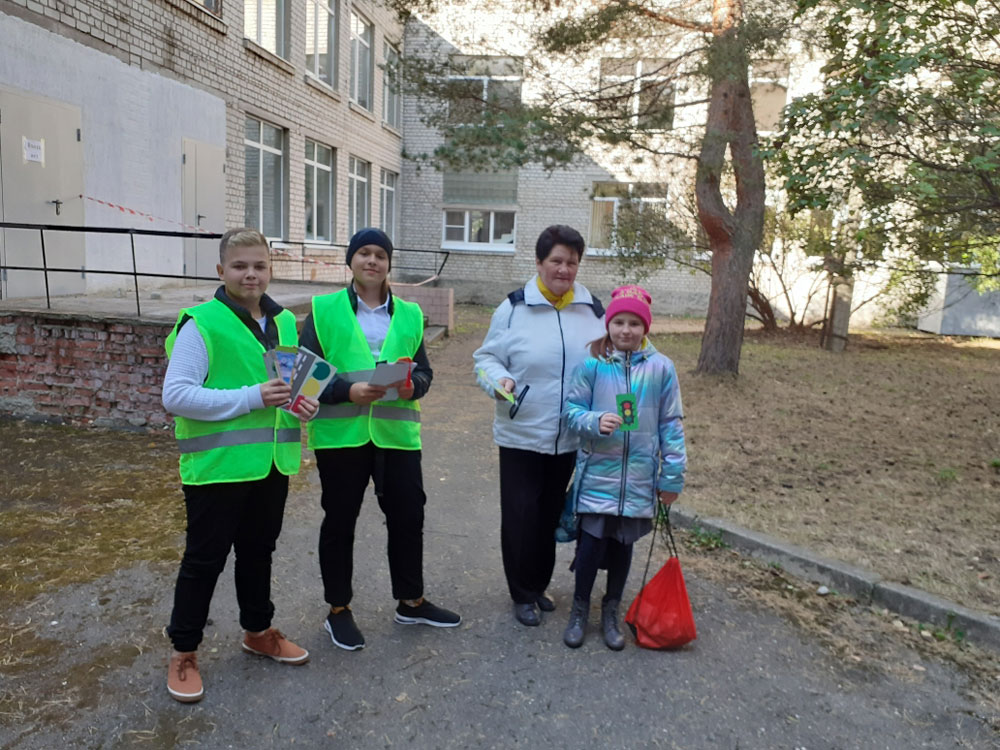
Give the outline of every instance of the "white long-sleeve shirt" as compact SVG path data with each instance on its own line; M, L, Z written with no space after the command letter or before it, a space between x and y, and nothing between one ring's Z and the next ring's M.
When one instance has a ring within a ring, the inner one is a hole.
M259 385L249 385L236 389L214 389L203 386L209 371L209 357L204 340L193 319L189 319L178 332L169 361L162 390L162 402L165 409L173 415L204 421L221 421L231 419L264 407ZM263 331L266 324L266 316L257 321Z

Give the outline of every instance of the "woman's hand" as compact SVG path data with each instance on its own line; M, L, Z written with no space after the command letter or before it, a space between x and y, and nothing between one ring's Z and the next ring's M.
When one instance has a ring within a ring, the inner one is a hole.
M382 399L385 395L387 388L384 386L377 386L371 385L367 382L356 382L351 385L349 393L349 397L352 403L364 406L369 405L374 401Z
M314 398L303 397L297 400L297 404L293 413L303 422L307 422L316 416L319 408L319 402Z
M279 406L288 402L291 396L291 386L279 378L275 378L259 385L260 392L263 403L265 407Z
M397 389L399 399L408 400L412 399L415 389L411 381L408 386L406 379L404 379L392 384L388 387Z
M599 423L599 429L601 434L608 435L612 434L623 422L622 418L617 413L607 412L601 415Z
M675 502L679 496L679 493L676 492L660 491L659 496L660 503L664 505L664 506L668 506Z
M506 393L513 393L515 386L515 382L509 378L500 378L497 382ZM506 399L499 392L495 392L494 395L497 400L505 401Z

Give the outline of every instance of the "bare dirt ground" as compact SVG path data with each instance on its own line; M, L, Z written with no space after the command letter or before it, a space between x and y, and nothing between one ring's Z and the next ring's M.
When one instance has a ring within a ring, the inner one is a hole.
M1000 365L997 342L943 339L896 332L859 335L845 355L826 355L811 340L748 334L739 380L692 377L699 344L697 320L660 321L653 339L677 364L683 390L691 464L683 503L706 515L721 516L992 613L999 613L997 541L1000 524L1000 431L996 390ZM122 615L131 622L127 643L110 651L102 649L67 672L56 669L66 648L46 607L47 594L115 574L146 569L170 579L180 553L184 514L176 479L176 452L170 435L91 431L0 421L0 673L9 687L0 689L0 723L65 712L70 706L31 686L58 678L85 697L95 671L125 666L149 649L163 647L159 621L146 612L162 591L129 592ZM711 537L678 533L687 574L719 584L734 598L779 612L838 658L865 670L918 684L934 661L954 662L968 679L963 691L975 699L981 721L1000 731L1000 656L964 642L960 634L929 629L840 596L816 597L810 585L719 547ZM459 453L483 415L448 416L448 409L474 395L470 355L487 328L489 309L460 305L453 336L432 345L430 355L437 377L426 408L455 425L455 434L440 433ZM313 471L309 454L304 472L293 481L293 493L306 494ZM479 477L487 494L495 491L495 476L488 472ZM637 556L633 578L640 575L645 549ZM288 521L303 512L292 505Z

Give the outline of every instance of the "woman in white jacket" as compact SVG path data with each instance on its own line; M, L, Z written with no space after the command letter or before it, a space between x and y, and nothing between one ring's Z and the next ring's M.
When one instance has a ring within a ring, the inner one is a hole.
M588 343L604 334L603 306L584 286L574 283L584 250L584 239L576 230L564 225L553 225L543 231L536 244L537 274L522 288L516 290L495 310L484 343L474 354L477 377L484 389L496 398L494 437L500 451L501 541L504 569L517 620L528 626L540 625L540 611L553 611L555 604L545 593L555 564L555 533L580 440L568 431L561 413L572 371L588 357ZM519 398L516 408L494 389L494 385Z

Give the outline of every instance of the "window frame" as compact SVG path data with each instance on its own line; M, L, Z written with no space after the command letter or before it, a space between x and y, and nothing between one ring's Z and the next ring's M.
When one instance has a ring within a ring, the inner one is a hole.
M396 232L397 227L398 205L399 174L380 167L380 202L379 221L380 227L394 243L397 241ZM387 219L386 215L387 193L391 194L391 215ZM387 182L386 177L392 177L391 185Z
M623 200L638 200L640 213L649 205L662 205L666 210L668 198L666 185L662 183L595 183L609 185L619 185L628 195L604 196L593 195L591 199L591 214L588 238L588 251L596 256L614 256L618 254L620 247L610 242L608 247L602 247L593 243L594 219L593 207L595 203L608 202L613 204L611 231L612 238L617 229L619 209ZM642 187L647 185L663 185L664 191L662 195L633 195L637 190L641 191Z
M316 244L332 244L336 239L336 176L337 150L331 146L306 138L306 149L311 143L314 148L314 155L312 160L307 155L303 158L306 185L308 189L309 175L309 168L313 169L312 190L313 200L312 205L305 208L311 208L314 219L313 233L310 237L308 222L304 222L304 238L307 243ZM329 194L330 199L327 232L329 237L319 237L316 228L315 217L317 213L317 188L319 181L319 172L327 172L326 178L329 182ZM330 164L326 165L318 161L316 155L318 146L330 150Z
M399 49L387 40L383 40L383 58L384 62L383 73L383 110L382 114L383 122L390 127L402 131L402 96L399 85L399 76L398 69L401 59L401 55ZM395 58L390 60L391 55Z
M339 37L340 23L339 12L340 4L338 0L306 0L307 22L306 27L305 58L306 56L305 73L317 82L334 90L338 89L339 69ZM327 41L328 47L328 58L330 62L329 81L324 81L318 70L319 52L314 53L314 64L311 69L308 62L308 28L310 15L315 16L314 27L315 35L312 41L314 49L317 49L319 28L318 19L324 12L331 27Z
M514 253L516 248L518 221L518 212L512 207L470 206L447 206L442 209L441 220L441 248L453 250L470 250L479 252ZM490 217L490 223L488 233L490 240L486 242L469 241L470 234L471 216L472 212L488 213ZM492 240L496 226L496 215L501 213L510 214L514 217L510 242L500 242ZM447 214L457 212L463 212L463 240L447 240L447 228L457 228L457 224L448 224Z
M243 31L244 37L261 48L287 61L289 43L288 42L288 2L284 0L274 0L276 7L276 29L275 33L276 49L272 49L263 42L263 8L264 0L244 0L244 27ZM255 10L255 31L253 35L248 34L247 24L249 16L246 9L251 4Z
M353 7L350 12L350 57L351 63L349 92L349 98L352 103L370 112L374 111L373 93L374 61L375 25ZM361 66L360 55L361 44L367 48L367 63L365 72L366 88L366 102L362 102L358 95L360 88L359 71ZM358 24L367 29L369 36L367 42L355 31Z
M348 236L353 236L359 229L370 226L371 216L371 164L372 163L350 154L348 168ZM364 221L359 223L356 209L359 183L363 183L364 189ZM363 176L356 171L359 165L364 166L366 172Z
M628 117L631 127L644 132L667 132L674 129L674 122L676 114L674 75L662 73L662 66L652 73L644 72L645 63L651 58L635 58L632 71L629 75L599 72L599 86L602 91L613 86L628 83L632 85L628 98ZM644 89L661 82L669 92L671 112L669 126L647 127L641 122L642 114L640 110L642 93ZM618 63L627 63L632 58L602 58L601 63L608 60Z
M776 59L761 61L751 65L751 73L749 83L751 102L752 108L754 103L754 92L756 86L765 86L784 89L785 101L780 110L788 106L790 90L789 86L790 64L787 60ZM767 135L778 131L772 129L766 129L758 128L757 133ZM757 125L757 112L754 110L754 118L755 128ZM778 121L779 127L781 118L779 113ZM776 66L781 71L775 72Z
M258 207L259 211L256 222L247 224L258 230L270 240L284 241L287 231L287 192L286 188L288 173L287 145L288 145L287 131L282 127L250 114L245 114L244 121L244 149L251 148L256 148L261 155L258 161ZM265 152L279 156L281 168L280 183L278 187L279 203L278 222L280 235L267 235L264 231L263 221L264 211L264 161L263 156ZM264 143L263 135L265 126L277 130L280 134L282 146L280 150ZM256 142L247 138L245 130L248 119L258 123L260 127L260 140ZM246 175L244 171L244 201L246 197ZM245 203L244 214L245 219L247 207ZM244 155L244 169L246 160Z

